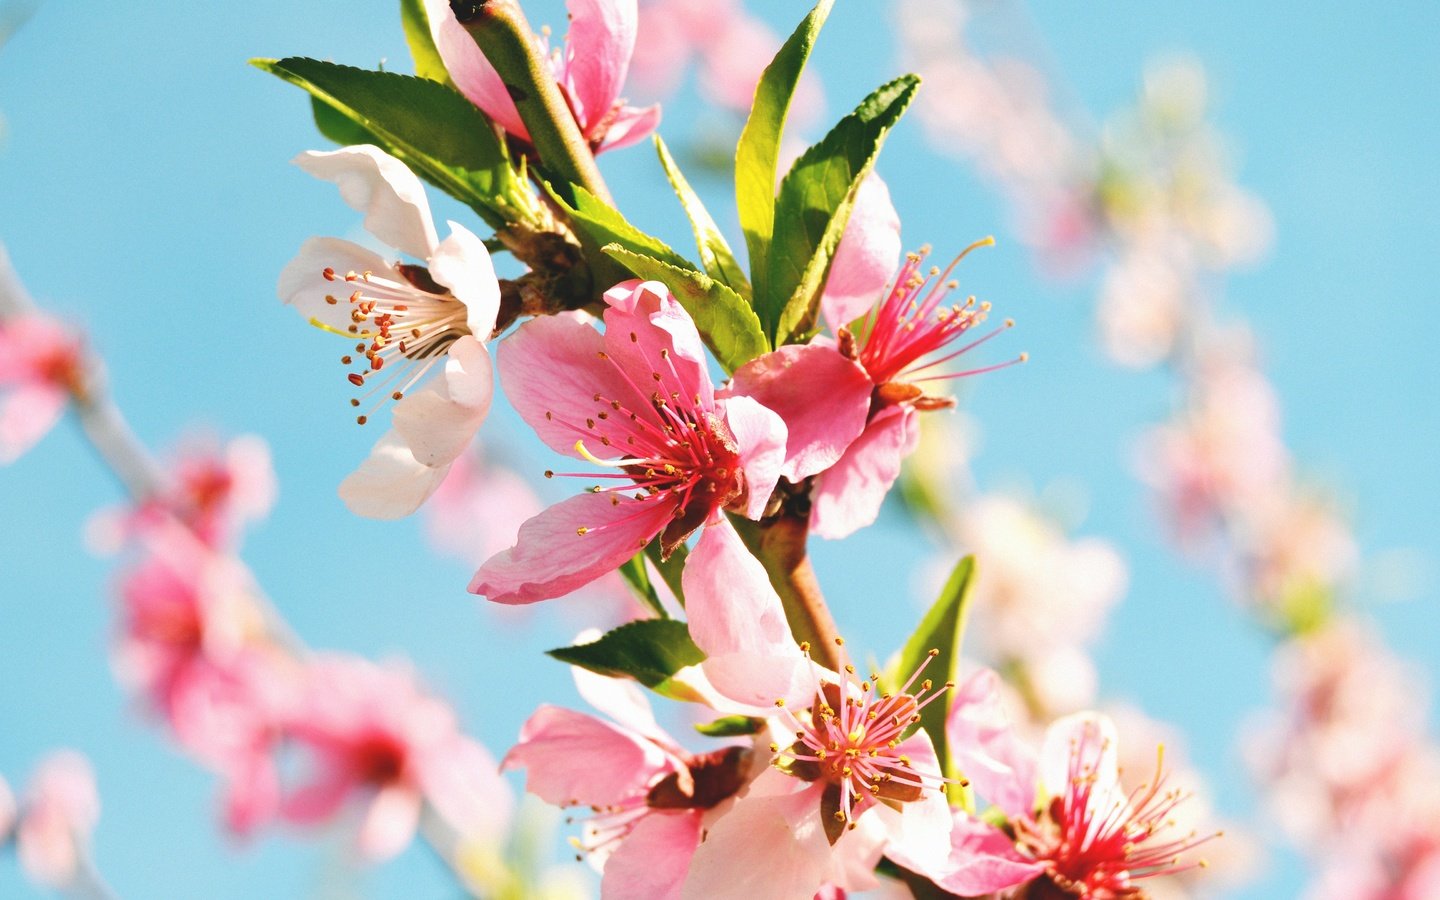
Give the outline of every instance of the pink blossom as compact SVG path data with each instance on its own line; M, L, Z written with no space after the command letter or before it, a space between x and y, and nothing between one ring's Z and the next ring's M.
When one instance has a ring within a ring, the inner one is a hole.
M811 530L822 538L841 538L875 521L883 500L899 474L902 460L917 448L919 436L916 412L954 406L952 398L926 393L932 383L989 371L1011 363L953 373L936 369L1005 330L1000 328L940 356L935 355L987 318L989 303L977 304L973 297L961 304L944 305L949 292L959 285L948 278L955 265L980 242L965 251L944 271L923 272L924 253L910 254L890 278L899 247L899 222L883 183L873 176L864 185L837 253L821 300L822 312L835 337L822 337L807 345L789 345L751 361L736 371L729 394L752 397L784 418L789 437L782 475L794 483L813 475Z
M1160 762L1149 780L1129 793L1120 785L1115 727L1106 716L1080 712L1052 723L1038 754L1017 737L1000 705L997 675L983 669L969 678L956 698L947 728L952 749L976 793L1006 815L1014 846L1004 847L991 831L986 839L1004 863L1030 863L1028 875L1023 866L995 866L991 871L1017 880L988 885L987 892L1040 878L1057 891L1104 900L1115 900L1140 894L1136 881L1202 866L1204 861L1185 861L1185 854L1210 838L1190 833L1173 836L1172 811L1189 796L1166 786L1169 778ZM964 868L953 862L931 875L941 887L954 890L945 880Z
M100 816L100 802L92 769L87 759L76 751L62 750L51 754L42 761L31 777L25 793L19 822L15 830L15 841L18 858L25 873L35 882L54 888L62 888L74 882L85 864L90 836Z
M490 559L477 571L469 590L500 603L528 603L564 595L614 569L657 537L666 557L691 534L729 509L759 519L779 478L786 432L778 416L747 397L716 399L706 367L707 357L692 319L660 283L629 281L607 290L604 335L578 314L530 319L500 346L499 365L505 392L521 416L553 450L620 471L561 474L609 484L554 505L521 525L516 545Z
M567 0L570 29L563 48L550 52L547 32L536 40L539 53L549 60L552 73L582 133L596 152L627 146L644 138L660 124L660 106L637 108L626 105L620 97L635 48L638 23L637 0ZM529 133L501 77L462 25L457 21L448 0L425 0L432 35L449 74L458 89L507 133L529 143Z
M410 670L399 666L382 666L354 657L319 656L307 666L303 696L292 717L282 725L284 737L302 751L310 764L304 782L283 789L278 811L286 821L307 826L332 819L349 806L359 817L357 848L364 859L383 860L403 851L414 835L426 803L465 838L497 841L509 819L511 798L488 753L479 744L463 735L449 706L422 691Z
M221 445L213 437L198 437L183 444L166 467L172 477L161 492L132 509L112 509L99 512L87 526L87 537L99 551L117 552L125 542L151 529L162 528L178 521L205 545L221 551L236 544L244 526L265 518L276 500L277 486L268 446L262 438L246 434Z
M581 695L609 717L609 721L545 704L523 725L518 743L504 758L501 768L526 768L528 791L558 806L589 806L594 814L584 822L584 836L576 844L603 873L602 898L677 898L691 859L706 829L729 807L735 794L753 774L752 753L746 746L732 746L700 755L687 752L657 725L643 691L632 682L606 678L576 669L574 675Z
M85 379L82 357L82 343L77 335L54 319L37 313L22 313L12 318L0 318L0 465L12 463L44 436L59 419L72 395L83 392Z
M500 302L499 285L483 242L463 226L450 221L451 236L439 241L421 182L402 162L369 144L325 152L306 152L294 162L315 176L336 182L345 201L365 215L365 228L385 244L422 261L423 265L387 261L375 252L340 238L313 238L279 276L278 295L314 325L356 343L340 362L351 368L347 382L366 393L350 401L355 408L370 403L356 419L362 426L377 409L393 401L392 427L375 445L368 459L340 487L341 497L355 513L376 518L399 518L414 512L433 493L488 414L493 391L491 362L484 346L494 330ZM439 376L420 384L431 370L439 367Z
M846 665L837 674L809 660L808 645L795 646L779 600L758 561L747 553L733 529L725 523L707 530L688 560L683 576L692 638L708 656L700 668L716 691L733 702L750 705L768 704L778 718L772 727L771 766L743 791L732 808L714 823L696 852L681 896L755 895L808 899L826 883L849 891L876 887L873 868L887 847L900 848L913 857L938 863L949 852L949 817L939 762L926 732L901 738L921 707L942 695L927 680L911 695L918 671L894 694L879 695L873 678L857 684Z

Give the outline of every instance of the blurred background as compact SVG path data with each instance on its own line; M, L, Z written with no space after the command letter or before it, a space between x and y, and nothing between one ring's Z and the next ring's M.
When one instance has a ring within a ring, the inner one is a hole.
M500 756L537 702L577 703L565 667L540 656L588 624L581 600L517 611L493 609L463 591L472 567L435 553L418 518L396 524L357 520L334 492L377 435L354 426L331 341L275 299L275 276L310 235L358 236L358 218L333 191L287 163L300 150L324 148L301 93L245 64L249 57L303 55L410 71L393 0L257 0L237 7L158 0L143 4L42 3L0 50L0 240L39 301L86 327L136 432L163 448L199 426L221 436L253 432L270 442L280 486L279 506L247 539L245 557L279 608L310 645L409 659L458 709L466 728ZM1440 558L1440 363L1428 343L1440 329L1440 289L1431 269L1439 251L1440 6L1412 1L1376 12L1341 2L1161 6L1129 1L1100 5L975 3L965 36L983 51L1022 55L1053 85L1048 102L1092 141L1116 111L1134 107L1156 60L1184 58L1203 67L1222 166L1268 208L1255 261L1228 275L1219 307L1245 317L1283 408L1283 432L1304 477L1336 498L1362 559L1345 590L1396 653L1415 666L1413 703L1437 724L1425 685L1440 676L1436 560ZM1029 351L1029 364L962 383L962 410L981 432L971 466L976 485L1033 501L1080 534L1109 540L1125 558L1129 582L1094 650L1103 698L1129 701L1176 727L1222 814L1258 838L1264 855L1243 887L1219 880L1201 896L1292 897L1307 880L1307 865L1280 840L1242 763L1246 731L1272 700L1269 639L1208 564L1175 553L1154 495L1134 473L1140 436L1172 410L1173 380L1154 368L1137 373L1106 358L1094 319L1101 274L1036 246L1033 226L994 175L999 158L911 115L893 134L879 163L903 222L906 247L931 243L942 258L988 233L999 243L964 262L962 284L1019 322L993 359ZM74 430L63 427L0 476L0 771L15 783L53 746L76 747L94 762L105 810L94 840L98 866L121 896L453 896L447 874L418 844L393 864L336 877L344 835L313 841L274 828L242 846L219 829L212 779L178 754L117 686L110 670L113 562L92 556L83 538L88 517L121 495ZM815 547L816 564L849 641L882 658L905 639L932 588L936 547L895 507L855 539ZM960 15L950 5L840 2L812 59L818 83L800 118L812 140L878 83L915 65L916 33L946 34ZM699 100L704 86L689 78L666 96L662 131L723 226L739 236L725 173L740 119ZM645 144L601 159L619 204L637 224L685 250L690 233L651 150ZM505 409L484 430L491 454L535 481L551 459ZM809 5L768 0L753 11L783 35ZM10 862L0 864L0 896L33 895ZM525 3L533 23L565 21L559 3ZM436 215L471 222L467 212L431 190ZM657 87L635 84L630 98L646 101Z

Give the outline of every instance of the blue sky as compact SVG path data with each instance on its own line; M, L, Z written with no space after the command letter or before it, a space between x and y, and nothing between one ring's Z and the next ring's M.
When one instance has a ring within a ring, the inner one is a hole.
M275 300L274 277L307 236L352 232L359 220L329 188L287 164L297 151L321 146L299 92L245 65L248 56L311 55L359 65L408 66L394 2L264 1L222 6L158 0L143 4L45 4L0 53L0 110L8 125L0 159L0 236L35 296L87 325L138 433L158 447L198 424L223 433L258 432L271 441L282 486L279 509L247 542L247 558L294 627L313 645L414 658L433 686L454 699L468 728L499 753L538 701L573 698L565 671L537 652L569 639L575 622L545 609L516 625L464 594L467 569L429 554L414 523L359 522L344 511L333 489L375 436L352 425L329 343ZM1240 161L1241 182L1272 205L1278 235L1271 259L1232 281L1227 303L1253 321L1286 409L1286 434L1303 465L1346 498L1366 553L1406 547L1440 560L1440 367L1428 343L1440 328L1440 291L1431 269L1440 249L1439 60L1440 6L1394 3L1380 16L1349 3L1118 3L1035 3L1033 21L1077 99L1098 116L1132 99L1146 59L1191 50L1211 71L1219 121ZM966 262L968 282L1021 322L1009 340L1032 352L1032 363L972 384L966 405L986 431L977 471L983 486L1083 484L1090 512L1081 530L1119 542L1133 567L1129 596L1098 651L1106 691L1182 725L1226 812L1242 817L1254 806L1234 748L1239 723L1266 700L1266 644L1206 575L1177 560L1161 543L1147 498L1127 469L1126 447L1170 402L1165 378L1117 371L1099 356L1088 314L1093 284L1059 285L1036 275L994 195L973 173L928 153L914 122L897 131L881 164L905 223L906 242L956 246L993 231L1001 245ZM87 555L80 535L87 515L119 494L71 428L61 428L0 480L0 772L19 780L48 747L76 746L95 760L106 809L95 842L101 868L124 896L309 896L337 854L338 838L297 842L281 831L240 849L214 828L213 783L167 746L114 685L107 659L110 565ZM819 547L816 561L850 641L883 656L906 636L915 602L902 587L926 550L893 516L849 543ZM896 70L893 53L876 39L870 4L841 2L815 56L833 117ZM642 148L603 159L619 200L640 224L685 247L687 231L652 155ZM1403 604L1362 596L1394 647L1437 677L1435 582ZM367 896L449 897L445 880L425 852L418 850L358 879ZM1293 895L1299 866L1282 854L1249 898ZM663 133L678 144L695 124L688 90L670 105ZM0 895L30 896L11 863L0 863ZM799 20L805 5L785 0L766 13L778 24ZM729 209L724 185L697 178L715 210ZM531 18L561 22L552 2ZM536 454L533 443L516 437L514 453Z

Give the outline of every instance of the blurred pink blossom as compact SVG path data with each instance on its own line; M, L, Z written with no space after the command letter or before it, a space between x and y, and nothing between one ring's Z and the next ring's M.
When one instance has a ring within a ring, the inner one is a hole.
M597 152L627 146L644 138L660 124L660 106L638 108L627 105L621 97L636 44L638 17L636 0L567 0L570 27L563 49L549 50L548 29L537 40L541 53L550 60L550 67L584 137ZM461 92L508 133L528 143L529 133L504 82L464 27L457 21L448 0L424 0L432 34L450 77Z
M92 769L87 759L76 751L60 750L47 756L33 773L27 786L15 835L17 855L25 874L37 883L53 888L64 888L80 877L85 866L90 836L99 819L100 802Z
M426 804L464 838L499 841L509 821L512 798L485 748L461 733L453 711L442 701L423 692L410 669L399 665L378 665L353 656L321 655L307 662L302 700L282 727L283 738L300 752L307 764L300 783L282 787L279 816L296 825L311 825L329 821L349 807L358 817L357 849L363 859L378 861L397 855L413 838Z
M83 394L85 377L82 359L82 342L77 334L51 317L30 311L11 318L0 318L0 465L12 463L44 436L60 418L72 395Z
M5 779L0 776L0 847L8 842L17 819L17 807L14 795Z

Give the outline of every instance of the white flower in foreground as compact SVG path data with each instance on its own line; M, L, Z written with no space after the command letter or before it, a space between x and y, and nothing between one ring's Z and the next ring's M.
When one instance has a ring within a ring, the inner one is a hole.
M368 144L331 151L303 153L293 161L312 175L337 183L344 201L365 214L364 227L380 241L422 263L391 262L352 242L335 238L312 238L279 276L278 295L318 327L354 341L353 352L342 356L349 382L362 392L350 402L365 407L356 420L363 425L386 401L393 401L392 428L377 442L368 458L341 484L340 495L352 512L372 518L398 518L414 512L436 490L452 463L466 447L489 412L493 391L492 365L483 343L494 331L501 295L488 250L477 236L452 220L450 237L439 241L421 181L401 161ZM420 384L436 366L441 374Z

